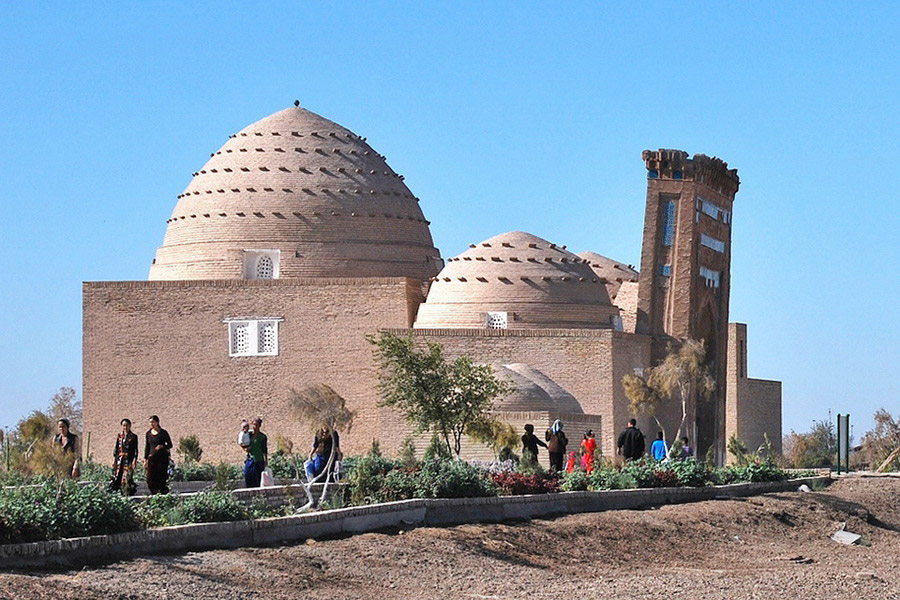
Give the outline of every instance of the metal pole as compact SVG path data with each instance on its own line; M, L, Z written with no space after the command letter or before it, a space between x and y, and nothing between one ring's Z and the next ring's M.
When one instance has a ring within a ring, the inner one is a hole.
M841 423L841 415L839 412L837 415L837 462L837 474L840 475L841 473L841 442L842 438Z

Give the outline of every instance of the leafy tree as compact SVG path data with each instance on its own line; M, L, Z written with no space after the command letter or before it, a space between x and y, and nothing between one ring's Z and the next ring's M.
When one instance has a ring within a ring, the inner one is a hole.
M476 441L486 444L491 448L498 460L502 454L510 455L519 442L520 437L514 428L508 423L495 419L482 419L472 424L469 428L467 432L470 437Z
M82 402L78 400L75 389L70 387L61 387L51 398L48 410L48 414L53 421L63 418L67 419L70 424L70 430L74 433L83 433L83 417Z
M793 431L784 439L784 455L787 461L795 468L806 468L829 467L835 464L837 445L836 435L833 423L829 420L814 421L811 430L807 433L799 434Z
M665 358L659 365L645 370L643 375L633 374L626 374L622 381L625 393L630 402L629 409L634 415L653 418L667 440L665 429L657 417L657 413L663 402L668 399L681 401L682 416L674 440L680 440L688 410L688 403L700 397L709 398L715 389L715 382L705 362L706 350L703 340L686 339L677 347L670 345ZM672 457L673 445L668 451Z
M490 413L494 399L511 391L511 386L495 376L490 366L477 364L468 356L462 356L450 363L445 359L442 346L429 342L423 350L416 350L412 336L402 338L386 332L367 338L376 347L374 353L382 369L379 386L383 398L381 405L399 409L410 424L419 432L427 431L440 436L450 453L459 457L463 435L491 418Z
M874 415L875 427L863 435L860 447L852 456L854 463L861 467L865 467L883 472L900 470L900 418L896 419L886 409L881 408Z

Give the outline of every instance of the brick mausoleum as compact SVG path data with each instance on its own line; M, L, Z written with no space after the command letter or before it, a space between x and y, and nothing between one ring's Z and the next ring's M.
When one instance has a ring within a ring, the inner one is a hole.
M762 443L764 434L781 447L781 383L747 378L747 326L728 322L732 205L739 183L737 172L719 159L672 150L644 151L648 180L641 270L589 251L578 254L529 233L507 232L476 244L444 264L416 197L364 138L299 106L278 112L233 135L195 175L178 200L147 281L85 282L83 291L84 421L96 454L113 445L121 417L130 417L141 431L148 415L157 414L174 439L195 433L208 460L238 460L242 454L234 441L240 418L262 415L271 440L280 433L304 449L311 438L307 426L294 421L286 405L290 389L325 382L346 398L358 417L341 441L346 452L363 453L376 438L390 454L411 432L396 411L378 407L377 370L366 335L384 329L442 344L450 357L468 354L514 384L516 390L495 404L498 415L518 428L530 421L539 433L559 417L576 447L585 428L595 429L602 452L613 454L615 435L630 417L621 378L660 359L669 340L690 337L706 340L718 387L713 400L691 407L687 434L701 455L712 446L721 462L726 439L735 433L752 449ZM662 415L672 436L680 418L680 403L672 403ZM469 442L466 456L488 458L491 452ZM652 439L656 425L641 422L645 433Z

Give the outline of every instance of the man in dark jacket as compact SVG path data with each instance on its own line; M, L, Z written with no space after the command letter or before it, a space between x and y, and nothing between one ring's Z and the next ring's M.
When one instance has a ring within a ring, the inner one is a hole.
M636 419L630 419L626 428L619 436L617 442L617 453L625 458L625 460L635 460L639 459L643 456L645 449L645 440L643 434L636 426Z

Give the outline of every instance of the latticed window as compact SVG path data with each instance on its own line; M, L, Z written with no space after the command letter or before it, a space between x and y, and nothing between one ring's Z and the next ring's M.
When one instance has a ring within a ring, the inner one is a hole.
M278 323L283 319L279 318L251 319L238 318L225 320L229 328L229 356L273 356L278 354Z
M274 275L274 267L272 259L269 255L260 255L256 264L256 279L271 279Z
M248 354L250 350L249 323L235 323L231 328L231 353L237 355Z
M490 329L508 329L508 319L507 312L488 312L486 316L486 327Z
M245 279L278 279L279 273L280 251L275 249L270 250L243 250L243 275Z
M270 321L259 323L258 330L258 350L260 354L273 354L277 352L277 323Z

